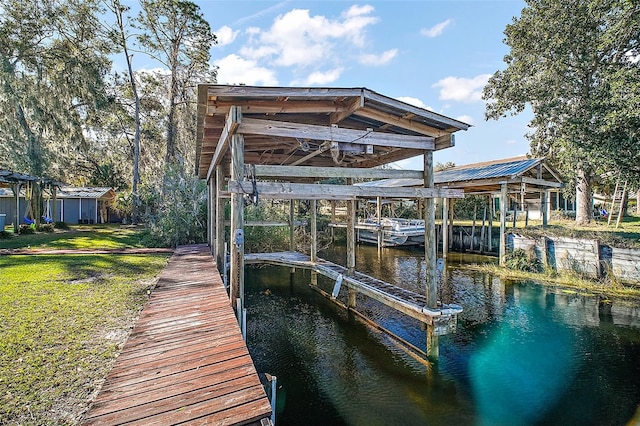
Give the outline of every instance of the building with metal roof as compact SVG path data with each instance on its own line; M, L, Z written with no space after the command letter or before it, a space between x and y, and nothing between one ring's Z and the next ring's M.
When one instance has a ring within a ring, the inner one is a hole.
M109 222L112 215L110 207L116 197L115 191L109 187L84 187L62 186L56 189L55 200L53 192L49 190L43 191L43 216L53 220L73 224L84 223L88 224ZM6 214L7 223L15 219L16 203L13 189L5 188L0 188L0 214ZM25 188L19 190L19 197L17 207L19 223L26 223L22 214L27 210L27 204Z

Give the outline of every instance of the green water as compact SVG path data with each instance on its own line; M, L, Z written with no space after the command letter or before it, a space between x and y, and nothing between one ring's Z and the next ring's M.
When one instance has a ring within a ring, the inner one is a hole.
M588 425L624 425L632 421L640 400L640 307L617 302L608 310L599 308L598 299L552 289L529 282L507 282L463 268L465 261L492 261L486 258L469 258L457 256L450 260L441 280L439 295L444 302L456 302L464 308L455 334L440 337L440 360L435 364L426 364L409 355L403 348L387 336L363 325L331 302L309 289L310 273L298 270L294 275L284 267L248 268L246 274L248 320L247 343L258 370L278 377L277 425L510 425L527 424ZM421 250L385 249L381 257L370 245L357 248L357 269L414 291L423 291L424 269ZM426 336L418 322L363 297L358 297L358 310L415 345L424 349ZM320 255L343 265L344 249L335 248ZM333 283L321 277L319 286L330 292Z

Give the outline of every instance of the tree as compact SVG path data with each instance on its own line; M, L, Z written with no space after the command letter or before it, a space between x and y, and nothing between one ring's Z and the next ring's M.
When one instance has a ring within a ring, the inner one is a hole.
M40 176L45 174L62 179L73 173L73 164L77 154L86 148L85 132L91 121L108 102L103 79L109 69L110 63L107 55L112 51L107 41L99 36L99 22L95 17L98 6L95 1L80 2L70 1L49 2L0 0L0 40L0 109L8 113L0 115L0 135L12 154L7 159L8 165L24 172Z
M180 162L180 157L177 149L179 105L188 106L189 102L195 102L195 97L188 91L195 93L194 88L196 80L205 81L215 81L215 71L209 64L211 43L216 43L216 37L212 33L209 25L200 12L199 7L190 1L176 0L141 0L142 10L138 17L138 23L143 32L138 38L140 45L154 58L168 69L168 112L165 163L169 166Z
M138 220L138 212L139 200L138 185L140 180L139 173L140 145L140 130L141 126L140 109L140 98L138 92L138 88L132 63L132 56L129 52L129 46L127 29L126 14L130 8L121 4L120 0L112 0L110 8L116 18L116 27L112 35L116 42L123 50L126 62L131 93L134 100L134 116L133 165L132 188L132 224L136 225Z
M527 5L505 30L505 42L511 49L504 59L508 68L493 75L484 90L483 98L488 101L485 114L487 119L497 119L506 115L522 112L528 104L535 115L530 125L534 130L529 136L533 155L547 156L575 187L576 203L576 223L581 224L591 221L591 181L594 175L616 168L616 172L638 176L638 107L638 48L640 40L640 3L626 0L569 0L562 2L543 0L527 0Z

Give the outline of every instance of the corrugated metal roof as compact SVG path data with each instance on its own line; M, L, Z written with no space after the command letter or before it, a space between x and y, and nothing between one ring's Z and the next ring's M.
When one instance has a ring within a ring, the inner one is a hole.
M485 163L478 163L444 170L434 173L434 180L436 184L455 182L468 181L484 179L509 178L517 176L538 165L543 160L534 158L529 159L525 158L517 158Z
M116 194L111 187L74 187L66 186L60 188L57 192L57 198L89 198L93 199L106 198L114 198Z
M522 174L539 164L544 159L536 158L517 157L489 162L477 163L455 167L440 171L434 173L434 181L436 185L441 185L449 183L473 181L488 179L512 178ZM424 182L422 179L416 179L405 178L401 179L385 179L357 184L362 186L379 187L405 187L422 186Z
M110 199L115 198L116 194L111 187L75 187L65 186L58 189L56 194L57 198L72 198L95 199L99 199L103 198ZM0 197L14 197L12 190L8 188L0 188ZM24 190L20 190L20 196L24 198Z

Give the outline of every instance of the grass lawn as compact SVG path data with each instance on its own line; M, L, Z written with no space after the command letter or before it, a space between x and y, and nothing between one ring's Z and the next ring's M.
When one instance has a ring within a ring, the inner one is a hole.
M114 224L106 225L70 225L68 230L58 230L52 233L40 232L33 234L25 234L17 235L10 233L9 239L0 239L0 248L9 249L31 247L57 249L117 249L131 247L146 247L149 240L148 234L144 228Z
M46 425L77 424L88 407L105 378L168 258L169 254L139 255L18 255L0 256L0 425ZM90 231L76 228L67 233L24 235L12 238L11 242L20 241L32 246L55 248L114 248L137 247L141 238L139 230L116 227L95 227Z

